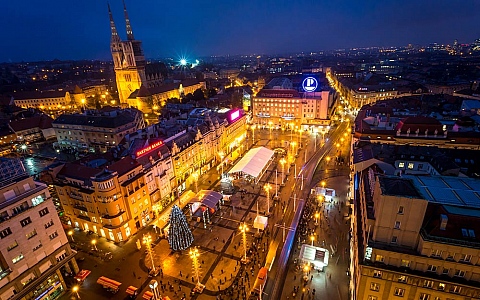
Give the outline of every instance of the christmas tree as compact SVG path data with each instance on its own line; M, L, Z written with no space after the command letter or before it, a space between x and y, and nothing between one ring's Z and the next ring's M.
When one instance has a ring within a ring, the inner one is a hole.
M189 227L185 216L181 210L177 205L174 205L171 210L169 221L168 241L171 247L174 251L187 249L193 242L193 235Z

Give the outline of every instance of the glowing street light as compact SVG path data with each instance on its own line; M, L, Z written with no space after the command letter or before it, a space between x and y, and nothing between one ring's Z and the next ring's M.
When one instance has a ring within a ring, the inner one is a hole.
M79 292L78 294L79 288L80 287L76 285L74 286L73 286L72 290L75 294L76 293L77 298L80 299Z
M321 182L322 188L325 188L326 182L324 181Z
M97 242L94 238L92 241L91 239L91 244L92 244L96 252L97 250L98 252L98 249L96 245Z
M256 127L256 126L254 123L251 127L252 131L252 146L255 142L255 138L254 134Z
M197 171L192 174L195 184L195 192L198 193L198 183L199 175Z
M155 274L156 271L155 266L153 258L151 245L152 241L152 237L148 234L143 236L143 242L146 246L146 248L147 252L150 257L152 265L152 269Z
M295 148L297 144L294 140L292 143L291 141L292 151L293 155L296 156L296 153Z
M191 249L189 253L190 257L192 260L192 262L195 274L197 280L197 284L201 283L200 282L199 277L199 266L198 261L199 253L198 248L194 247L196 248Z
M181 66L186 66L187 64L187 60L184 58L180 59L180 62L179 62Z
M268 182L265 186L264 184L264 190L266 191L267 205L267 213L271 212L270 211L270 191L272 188L270 184Z
M285 178L284 173L284 167L286 162L285 158L282 158L280 161L280 162L282 166L282 183L280 184L284 185L284 176Z
M311 244L313 247L315 238L312 234L312 236L310 236Z
M221 159L221 179L223 179L223 172L224 174L223 170L224 172L223 165L223 158L225 157L225 153L222 151L221 151L218 153Z
M270 133L270 139L272 135L273 122L271 121L269 122L268 122Z
M249 229L245 223L244 223L240 225L239 228L242 233L243 238L244 256L245 257L243 259L245 263L247 260L247 244L246 231L247 233Z
M76 242L75 241L73 237L73 232L74 234L73 230L69 230L71 231L67 231L69 232L67 233L70 237L72 241L72 242Z
M319 212L316 212L315 215L315 224L318 225L318 220L320 216Z

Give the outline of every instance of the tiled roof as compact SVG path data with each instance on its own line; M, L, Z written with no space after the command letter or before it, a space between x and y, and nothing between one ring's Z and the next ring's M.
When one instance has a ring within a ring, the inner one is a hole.
M104 115L96 115L74 114L64 114L58 117L53 123L54 124L78 125L87 126L106 128L117 128L127 124L133 122L135 118L135 114L129 110L120 110L116 116Z
M127 156L116 162L107 167L107 169L113 172L117 172L119 176L120 176L134 169L140 165L138 162L129 156Z
M14 98L14 100L20 100L37 99L56 98L65 97L66 93L65 91L27 91L23 92L16 92L11 94Z
M12 129L16 132L17 132L33 128L38 128L43 129L52 128L52 125L53 119L46 115L39 115L41 116L36 116L28 118L16 120L11 122L10 125Z

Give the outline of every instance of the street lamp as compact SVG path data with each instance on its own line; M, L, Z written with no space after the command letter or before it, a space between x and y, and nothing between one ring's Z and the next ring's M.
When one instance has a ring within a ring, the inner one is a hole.
M294 140L293 142L291 142L292 149L292 153L295 157L296 155L295 148L297 144Z
M218 153L221 159L221 179L223 179L223 159L225 155L223 151L221 151Z
M313 247L314 243L315 237L312 235L310 238L312 244L311 244Z
M252 147L255 142L255 139L254 132L256 128L256 126L254 123L251 127L252 131Z
M273 122L271 121L268 122L269 126L270 133L270 137L271 139L272 131Z
M249 229L245 223L244 223L240 225L239 228L242 233L243 238L244 256L243 261L246 262L247 262L247 244L246 231L247 233Z
M284 173L284 166L286 162L285 158L282 158L280 161L280 162L282 166L282 183L280 184L284 185L284 176L285 178Z
M196 248L191 249L189 253L190 257L192 260L192 262L195 274L197 280L197 284L201 283L200 282L199 277L199 266L198 261L199 253L198 248L194 247Z
M149 234L143 236L143 242L146 246L146 248L147 252L150 257L152 265L152 269L155 274L156 271L155 266L153 258L151 245L152 241L152 239L150 235Z
M98 251L96 244L97 242L94 238L92 241L91 239L91 243L94 247L95 251Z
M192 175L195 182L195 192L198 193L198 180L199 176L198 172L194 172Z
M78 299L80 299L79 292L78 294L79 289L79 286L75 285L76 286L73 286L72 290L75 294L76 293Z
M270 211L270 191L272 188L270 184L268 182L265 186L264 184L264 188L266 192L267 204L267 213L271 212Z
M331 158L332 157L328 156L326 158L327 164L330 162Z
M324 181L321 182L322 188L325 188L326 182Z
M320 215L317 211L315 214L315 224L318 225L318 220L320 216Z
M314 133L315 141L314 151L316 152L317 148L317 136L318 132L317 128L314 128L313 133Z
M71 231L67 231L69 232L67 233L70 237L73 243L74 241L75 243L73 236L73 232L74 234L73 230L69 230Z

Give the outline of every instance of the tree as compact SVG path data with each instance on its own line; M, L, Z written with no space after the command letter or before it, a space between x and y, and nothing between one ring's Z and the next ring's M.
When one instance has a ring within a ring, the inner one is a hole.
M186 220L185 216L181 210L177 205L174 205L171 210L169 221L168 241L172 250L176 251L180 250L184 250L188 248L192 244L194 239L191 231Z
M200 101L205 99L204 96L203 92L201 88L200 88L196 90L195 90L192 97L192 100L196 101Z

